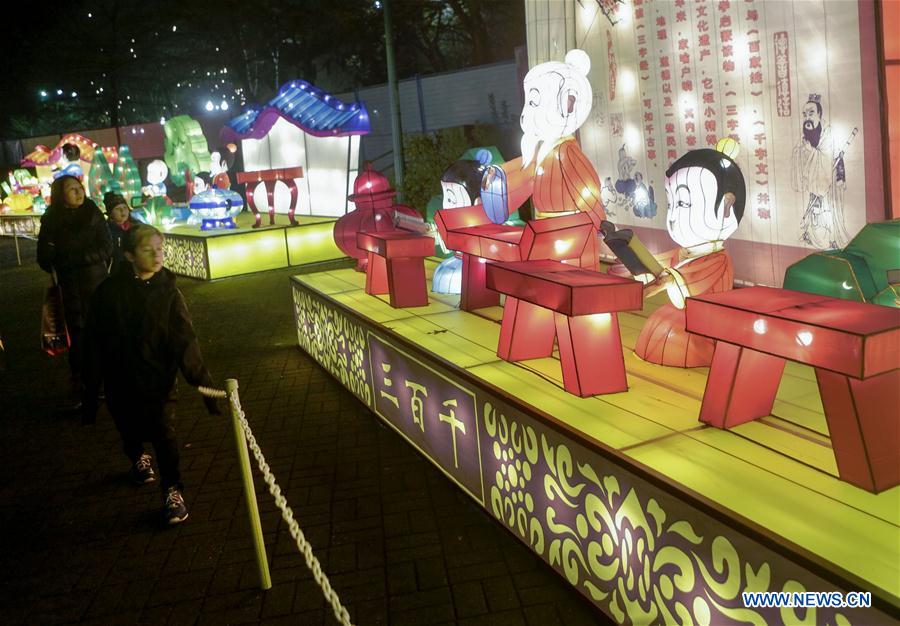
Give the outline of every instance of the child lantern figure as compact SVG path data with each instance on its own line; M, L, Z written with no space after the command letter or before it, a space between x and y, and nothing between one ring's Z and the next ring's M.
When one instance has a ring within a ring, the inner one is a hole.
M522 156L499 166L489 166L482 183L481 197L486 213L493 223L500 224L531 195L537 219L585 211L596 226L607 216L600 195L601 184L593 167L580 148L573 134L587 121L592 102L592 91L587 76L591 61L585 51L573 49L567 53L564 62L546 62L532 68L524 78L525 103L520 119L523 136L520 144Z
M476 159L462 159L455 162L443 172L441 177L442 197L442 209L453 209L480 204L479 189L485 170L492 158L490 151L481 148L476 154ZM432 281L432 291L436 293L461 294L462 270L462 258L458 253L443 261L435 270ZM439 239L441 247L445 250L443 242Z
M147 196L154 197L165 197L167 194L167 189L164 181L168 175L168 168L162 160L157 159L152 161L148 164L146 174L147 184L142 189L142 193Z
M736 231L743 215L746 192L743 176L737 165L729 156L712 149L700 149L686 153L667 170L665 183L668 206L666 225L670 236L680 247L655 257L664 267L645 287L645 297L665 290L670 300L652 314L645 324L636 343L635 354L650 363L687 368L711 365L714 343L711 339L687 333L685 329L685 301L686 297L729 290L733 288L733 269L731 259L723 247L724 241Z

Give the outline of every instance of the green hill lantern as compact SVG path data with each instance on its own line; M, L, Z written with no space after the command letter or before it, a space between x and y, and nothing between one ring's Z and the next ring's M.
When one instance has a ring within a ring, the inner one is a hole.
M133 197L140 197L141 193L141 184L140 173L127 145L121 145L118 151L118 158L113 175L119 190L129 203Z
M165 140L165 152L164 159L169 171L169 177L173 184L180 187L186 185L185 173L188 169L192 174L210 171L211 159L206 139L198 122L187 115L180 115L169 120L164 124Z
M102 150L98 149L94 153L91 167L88 178L88 191L89 195L98 205L102 207L102 200L105 193L118 188L111 168Z

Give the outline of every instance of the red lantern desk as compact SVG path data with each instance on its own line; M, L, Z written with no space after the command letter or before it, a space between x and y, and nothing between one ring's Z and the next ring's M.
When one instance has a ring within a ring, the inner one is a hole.
M823 296L767 287L753 287L687 299L687 330L717 340L699 420L720 428L727 428L771 414L786 358L814 367L834 453L841 479L875 493L900 483L900 310Z
M498 346L498 356L508 361L514 361L551 356L555 337L558 343L565 390L582 397L628 390L627 385L617 312L643 309L643 285L635 280L612 276L551 260L534 260L504 263L490 262L486 264L486 283L488 288L507 295Z
M357 247L368 251L368 262L366 268L366 293L372 295L389 293L391 307L398 308L428 306L428 300L424 264L424 258L434 253L434 238L427 236L400 230L379 232L361 232L357 234Z
M268 210L270 225L274 225L275 205L274 195L276 184L279 180L286 185L290 193L289 219L292 226L297 224L295 217L296 207L299 191L294 179L303 177L303 167L295 167L237 173L237 183L245 185L247 203L256 218L253 228L259 228L261 224L261 216L255 202L254 193L258 183L264 183L268 200Z
M435 223L447 248L463 253L462 291L459 308L468 311L483 307L499 305L499 295L485 286L485 259L508 262L538 259L572 260L582 267L597 269L599 254L597 243L597 230L588 213L583 212L538 220L530 220L524 228L491 223L480 205L440 211L435 214Z

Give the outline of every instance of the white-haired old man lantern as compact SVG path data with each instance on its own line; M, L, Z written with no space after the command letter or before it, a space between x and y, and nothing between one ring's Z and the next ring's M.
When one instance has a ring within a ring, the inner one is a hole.
M499 294L486 286L485 260L516 261L551 259L568 262L583 268L597 269L599 259L597 233L606 213L600 197L600 181L592 165L582 151L574 134L590 115L592 91L587 78L590 62L583 50L571 50L562 62L548 62L536 66L527 73L523 84L526 98L520 121L523 132L521 157L500 165L491 165L485 170L480 191L482 205L440 210L435 214L435 224L447 248L463 253L460 309L470 310L499 304ZM531 196L536 217L522 227L505 223L510 214L521 206Z
M581 212L587 212L596 226L606 215L600 196L600 181L592 165L579 146L574 134L588 118L592 102L592 90L587 77L591 61L583 50L573 49L567 53L564 62L546 62L531 68L524 80L525 103L520 120L523 136L521 143L522 156L501 166L490 166L483 181L481 197L488 217L497 225L506 220L509 214L532 196L537 218Z

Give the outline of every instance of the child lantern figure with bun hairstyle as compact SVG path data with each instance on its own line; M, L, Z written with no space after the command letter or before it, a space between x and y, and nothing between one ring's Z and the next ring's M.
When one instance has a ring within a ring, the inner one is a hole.
M680 247L651 257L630 232L624 229L610 234L610 223L604 222L603 229L607 243L633 274L646 283L645 298L666 290L669 301L654 312L647 320L636 342L635 353L639 358L652 363L683 368L710 366L714 349L714 340L688 333L685 328L685 299L690 296L727 291L733 288L733 266L723 242L736 231L743 215L746 193L743 175L731 156L713 149L701 149L687 152L667 169L665 185L668 207L666 225L670 236ZM724 148L730 144L726 139L718 143ZM643 270L637 256L645 261Z
M537 219L584 211L598 227L606 212L600 197L600 181L592 165L580 148L574 134L587 120L592 104L592 90L587 77L591 61L584 51L574 48L566 54L564 62L546 62L533 67L524 78L525 103L520 119L523 136L520 144L522 156L499 166L489 166L482 183L481 196L485 211L493 223L500 224L531 195Z
M476 152L475 159L459 159L445 170L441 176L442 198L442 209L453 209L480 204L479 190L485 170L492 160L492 156L489 150L481 149ZM461 294L462 270L462 255L457 253L443 261L435 270L432 280L432 291L436 293ZM446 251L443 242L438 234L439 245Z

